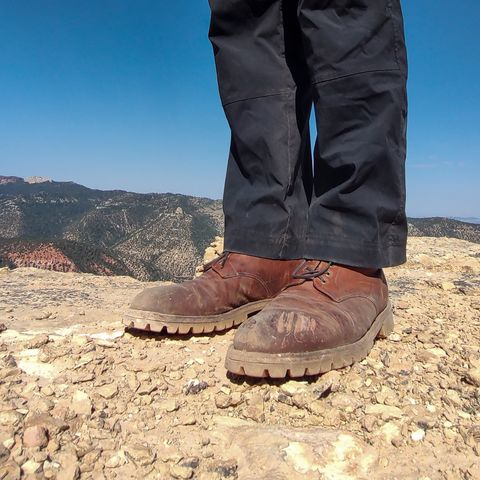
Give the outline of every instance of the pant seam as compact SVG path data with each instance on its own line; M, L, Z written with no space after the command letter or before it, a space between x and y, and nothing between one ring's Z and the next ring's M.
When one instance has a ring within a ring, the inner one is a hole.
M389 16L391 20L394 39L394 53L395 61L399 69L401 68L399 58L398 52L399 50L399 40L398 31L395 19L393 13L393 9L392 0L388 0L387 7L389 12Z
M246 97L242 97L237 99L229 100L221 104L224 106L243 101L269 97L275 96L279 96L287 94L291 91L290 87L289 89L280 90L270 93L259 95Z
M320 83L326 83L337 80L354 76L362 75L371 73L384 72L396 72L401 70L398 68L391 68L389 69L375 69L362 71L349 74L346 74L328 78L320 79L313 79L312 85L316 85Z
M287 125L287 148L288 182L286 187L285 202L288 197L288 193L291 187L292 182L291 175L292 170L291 167L291 131L289 111L289 102L286 102L286 110L285 110ZM286 246L289 227L291 222L292 210L289 205L287 207L288 213L286 227L283 236L283 240L280 255L282 255L284 250Z

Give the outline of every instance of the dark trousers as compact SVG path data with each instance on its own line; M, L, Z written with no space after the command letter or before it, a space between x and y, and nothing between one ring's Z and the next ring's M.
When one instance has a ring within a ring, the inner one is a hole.
M224 192L225 250L272 258L305 258L326 260L348 265L380 268L405 262L406 234L404 163L407 104L406 95L407 63L400 0L209 0L212 13L209 35L214 51L221 100L231 131L231 144ZM308 119L314 105L318 133L312 162Z

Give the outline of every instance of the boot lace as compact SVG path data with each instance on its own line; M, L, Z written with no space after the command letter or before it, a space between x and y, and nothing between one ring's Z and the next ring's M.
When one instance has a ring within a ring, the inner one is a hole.
M211 268L216 264L219 263L221 267L223 267L229 256L230 252L226 251L224 251L217 257L206 263L202 265L202 271L204 272Z
M296 267L291 276L296 279L312 280L316 278L321 278L322 283L326 283L323 277L325 275L330 276L330 269L334 262L328 262L326 266L321 269L313 268L308 265L308 260L303 260L301 264Z

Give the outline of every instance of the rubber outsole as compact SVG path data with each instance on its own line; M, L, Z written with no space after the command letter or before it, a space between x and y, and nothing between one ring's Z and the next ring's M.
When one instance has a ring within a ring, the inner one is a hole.
M171 315L139 310L131 309L127 311L123 318L123 323L126 328L141 330L149 332L186 335L191 334L206 334L223 331L239 325L252 315L259 312L270 300L255 301L222 314L207 316L189 316Z
M228 371L238 375L261 378L294 378L322 374L334 369L342 368L364 359L372 348L376 338L388 336L393 330L394 322L391 304L389 302L386 308L379 314L366 334L360 339L354 343L329 349L308 352L294 353L283 353L273 354L253 352L235 349L233 345L230 346L226 356L225 366Z

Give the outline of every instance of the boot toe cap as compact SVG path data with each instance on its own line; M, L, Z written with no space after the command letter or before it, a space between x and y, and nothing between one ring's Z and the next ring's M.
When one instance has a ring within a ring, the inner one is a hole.
M173 293L168 286L162 286L160 287L156 287L148 288L142 291L134 297L130 304L130 308L134 310L147 311L168 314L176 314L176 305L178 308L178 302L176 302Z
M240 326L235 335L234 342L234 348L238 350L260 353L277 354L298 353L336 347L342 344L344 333L338 322L327 312L322 312L321 316L311 316L299 311L270 310L263 311L256 315Z

